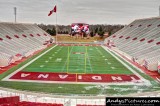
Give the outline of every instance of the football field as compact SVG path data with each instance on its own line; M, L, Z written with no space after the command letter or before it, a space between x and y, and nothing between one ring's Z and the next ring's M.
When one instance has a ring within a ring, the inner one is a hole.
M123 83L128 82L133 82L141 80L141 75L140 77L137 73L136 75L133 69L132 71L129 66L125 65L125 63L119 60L112 56L112 54L108 52L102 47L98 45L85 45L66 44L62 45L56 45L26 64L4 79L4 80L15 81L24 81L35 82L39 81L40 82L42 81L48 83L53 83L72 82L72 83L76 82L80 82L80 83L84 82L91 83L95 82L100 83L107 83L105 84L119 82Z
M54 45L44 50L11 70L9 70L5 77L3 77L0 83L1 86L18 89L35 91L55 93L66 94L71 94L69 93L78 94L106 94L104 93L111 94L121 94L133 92L138 92L137 89L138 88L143 91L147 91L159 89L159 87L155 81L151 78L143 73L139 71L127 62L126 62L104 46L88 44L57 44L59 45ZM121 90L125 90L125 92L121 92Z
M128 74L132 74L132 72L131 72L119 62L114 58L100 46L64 46L56 46L56 47L44 55L40 58L35 61L30 65L23 69L23 71L30 72L51 72L70 73L78 73L87 74L91 73L102 74L124 74L122 73Z

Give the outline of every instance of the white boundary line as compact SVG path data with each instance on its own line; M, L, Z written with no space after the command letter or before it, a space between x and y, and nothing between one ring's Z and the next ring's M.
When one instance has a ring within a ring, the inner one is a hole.
M61 71L62 73L65 68L66 65L67 67L67 61L68 63L67 59L68 61L68 55L65 63ZM71 55L71 52L73 48L75 46L71 46L72 48L70 49L69 56ZM66 73L68 71L67 69ZM70 47L69 45L68 47Z
M90 60L88 53L88 50L87 50L87 54L88 60L90 67L92 74L93 72L93 71ZM87 49L87 45L86 48Z
M123 82L81 82L71 81L73 82L65 81L52 81L38 80L25 80L13 79L9 79L5 81L11 81L15 82L13 81L20 82L24 82L39 83L48 83L63 84L83 84L98 85L142 85L142 83L137 82L139 83L125 81Z
M142 81L147 85L151 85L150 81L149 81L145 79L134 70L121 60L118 58L108 50L108 48L104 46L101 47L104 49L109 53L121 63L132 72L137 76L140 78L141 78ZM117 55L120 57L118 54Z
M16 74L16 73L20 71L32 63L45 54L57 46L56 44L55 46L54 46L46 51L35 58L21 67L9 75L2 79L2 81L10 80L9 79L9 78Z
M156 78L158 81L159 83L160 81L160 80L157 76Z
M141 69L137 67L133 64L127 61L126 62L131 65L135 68L140 72L147 75L146 73L141 70ZM120 55L114 51L112 50L114 53L120 57L122 56ZM124 59L123 58L123 60L124 60Z

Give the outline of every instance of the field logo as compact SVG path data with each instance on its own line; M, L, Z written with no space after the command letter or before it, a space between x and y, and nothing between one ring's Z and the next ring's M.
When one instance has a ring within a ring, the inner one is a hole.
M17 73L10 78L8 79L13 80L11 79L16 80L14 79L19 80L23 80L21 81L29 80L34 81L32 80L41 81L56 81L60 82L64 81L73 82L101 82L105 83L118 82L139 82L140 78L135 75L131 75L117 74L79 74L69 73L71 74L63 73L53 73L49 72L45 73L39 72L19 72Z

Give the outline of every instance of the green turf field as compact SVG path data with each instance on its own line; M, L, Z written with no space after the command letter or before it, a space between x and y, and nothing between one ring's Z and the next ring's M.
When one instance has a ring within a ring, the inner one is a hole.
M99 46L56 46L56 47L41 57L35 61L30 65L26 67L23 71L32 72L56 72L75 73L82 73L86 74L90 73L103 74L123 74L123 73L127 74L131 74L133 73L129 70L119 62L112 56L101 47Z
M24 69L22 70L24 71L37 72L63 72L76 73L76 72L80 73L84 73L86 68L86 73L110 73L127 74L131 74L131 72L119 62L100 46L98 47L86 46L88 47L82 46L57 46ZM20 90L39 92L42 92L60 95L71 95L75 94L82 95L93 95L97 96L99 95L114 96L118 96L135 93L146 92L159 91L160 89L160 84L158 83L153 79L149 76L143 73L142 73L132 66L127 63L121 58L117 56L120 59L125 63L131 68L146 79L151 82L152 86L144 85L122 85L124 84L118 85L119 84L113 85L107 85L103 87L100 86L102 85L82 84L76 84L78 83L73 84L45 83L26 82L6 81L2 81L2 79L15 71L24 65L28 63L52 47L52 46L48 48L47 48L43 51L33 56L27 60L16 66L4 73L0 75L0 87L10 88ZM72 52L83 52L83 54L75 54ZM81 70L75 70L76 68L80 67ZM77 62L73 62L74 58ZM77 65L79 66L73 66L73 64ZM115 67L115 69L114 69L110 67ZM82 63L86 63L84 64L81 66ZM61 58L62 59L57 59L57 58Z

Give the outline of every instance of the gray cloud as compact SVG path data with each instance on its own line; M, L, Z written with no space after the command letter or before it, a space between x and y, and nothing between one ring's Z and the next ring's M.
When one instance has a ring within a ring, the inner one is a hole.
M154 17L158 16L158 9L160 4L160 0L0 0L0 15L1 13L0 21L5 21L10 22L14 21L13 7L17 7L17 21L20 22L38 23L51 24L55 24L55 14L53 14L49 17L47 16L49 12L54 6L56 4L57 4L57 8L58 24L70 24L74 22L85 22L91 24L127 24L134 20L138 18Z

